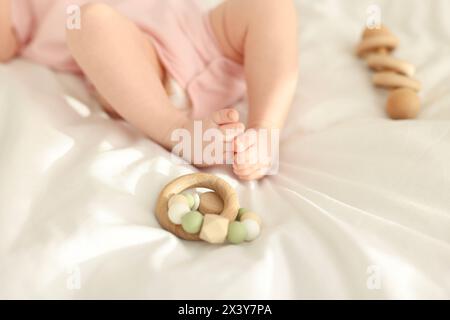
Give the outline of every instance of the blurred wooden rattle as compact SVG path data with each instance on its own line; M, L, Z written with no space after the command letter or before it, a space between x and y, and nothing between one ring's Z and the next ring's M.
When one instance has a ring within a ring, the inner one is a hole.
M399 43L398 39L386 26L380 26L379 28L371 29L366 28L363 32L360 43L357 47L356 52L357 56L366 60L368 67L375 72L371 80L375 86L390 90L389 96L387 100L386 109L387 114L393 119L411 119L416 117L420 110L420 99L417 93L421 88L421 84L418 80L414 78L415 68L412 64L389 55L396 49Z

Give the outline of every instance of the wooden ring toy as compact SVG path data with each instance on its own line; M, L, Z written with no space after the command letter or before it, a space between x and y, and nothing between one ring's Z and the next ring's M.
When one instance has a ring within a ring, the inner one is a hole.
M195 188L206 188L214 191L223 200L223 209L220 216L232 221L236 219L239 209L239 204L238 197L234 189L224 180L214 175L203 173L195 173L182 176L167 184L160 193L156 205L155 214L160 225L166 230L183 239L196 241L200 240L199 235L187 233L182 227L171 222L168 216L168 202L171 197L188 189Z
M411 64L407 62L393 57L388 55L382 54L370 54L366 59L367 64L370 69L377 71L389 71L394 72L410 77L414 75L415 71L415 67Z
M403 75L397 74L393 72L379 72L374 74L372 80L375 86L384 88L389 89L408 88L415 91L420 91L421 85L419 81L413 78L407 77Z

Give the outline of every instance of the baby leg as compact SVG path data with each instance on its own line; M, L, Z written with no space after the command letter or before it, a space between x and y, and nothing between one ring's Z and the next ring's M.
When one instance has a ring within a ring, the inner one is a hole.
M231 59L244 64L247 82L249 102L249 111L248 128L254 128L281 129L291 105L297 82L298 70L297 25L296 9L292 0L227 0L210 12L211 24L224 54ZM235 172L240 178L249 180L262 177L267 164L258 163L247 163L235 164ZM236 140L236 152L241 153L250 153L256 142L248 139L243 135ZM250 155L243 154L238 158L249 159Z
M9 60L14 57L17 52L18 48L18 42L16 37L14 33L11 19L12 15L11 8L11 0L0 0L0 63L5 62Z
M67 30L67 43L75 59L86 75L99 92L118 114L152 139L166 148L171 150L175 143L171 139L171 134L175 129L184 128L188 130L193 130L192 122L187 112L176 109L172 106L161 81L163 74L162 68L158 62L157 55L148 38L138 29L136 25L105 4L89 4L82 7L81 18L81 30ZM203 120L203 128L213 127L222 129L222 125L231 125L242 126L238 122L239 115L232 109L232 122L227 117L228 113L218 113L212 118Z
M67 30L67 44L74 58L101 95L114 109L119 115L160 144L167 148L171 146L169 139L171 130L182 125L186 119L186 115L171 107L170 103L161 82L162 73L159 68L154 50L142 32L130 21L108 6L103 4L86 4L81 11L81 29ZM162 117L169 121L162 122Z

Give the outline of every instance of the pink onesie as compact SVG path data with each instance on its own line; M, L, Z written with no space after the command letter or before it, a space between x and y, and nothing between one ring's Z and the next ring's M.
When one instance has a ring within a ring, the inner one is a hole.
M245 90L245 83L243 67L223 55L212 31L208 15L195 0L104 0L99 2L106 3L137 24L141 30L150 36L162 63L170 75L186 92L192 106L194 118L200 118L216 110L231 106L243 97ZM13 21L21 46L21 56L60 71L67 71L82 75L82 71L75 62L67 48L65 40L65 30L67 21L73 12L66 10L71 6L94 2L87 0L13 0Z

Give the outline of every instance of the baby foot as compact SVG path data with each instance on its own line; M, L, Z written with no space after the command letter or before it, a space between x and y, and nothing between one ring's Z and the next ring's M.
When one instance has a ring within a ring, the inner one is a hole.
M261 127L260 129L250 129L235 139L234 145L235 157L234 156L233 171L239 179L247 181L260 179L268 173L272 167L273 161L272 153L273 151L271 131L265 128L263 132Z
M201 120L190 120L182 127L190 133L191 139L189 154L182 150L182 157L191 163L198 167L206 167L220 164L233 163L233 142L235 138L243 133L245 129L244 123L239 122L239 115L238 111L232 108L228 108L214 112L209 118Z

